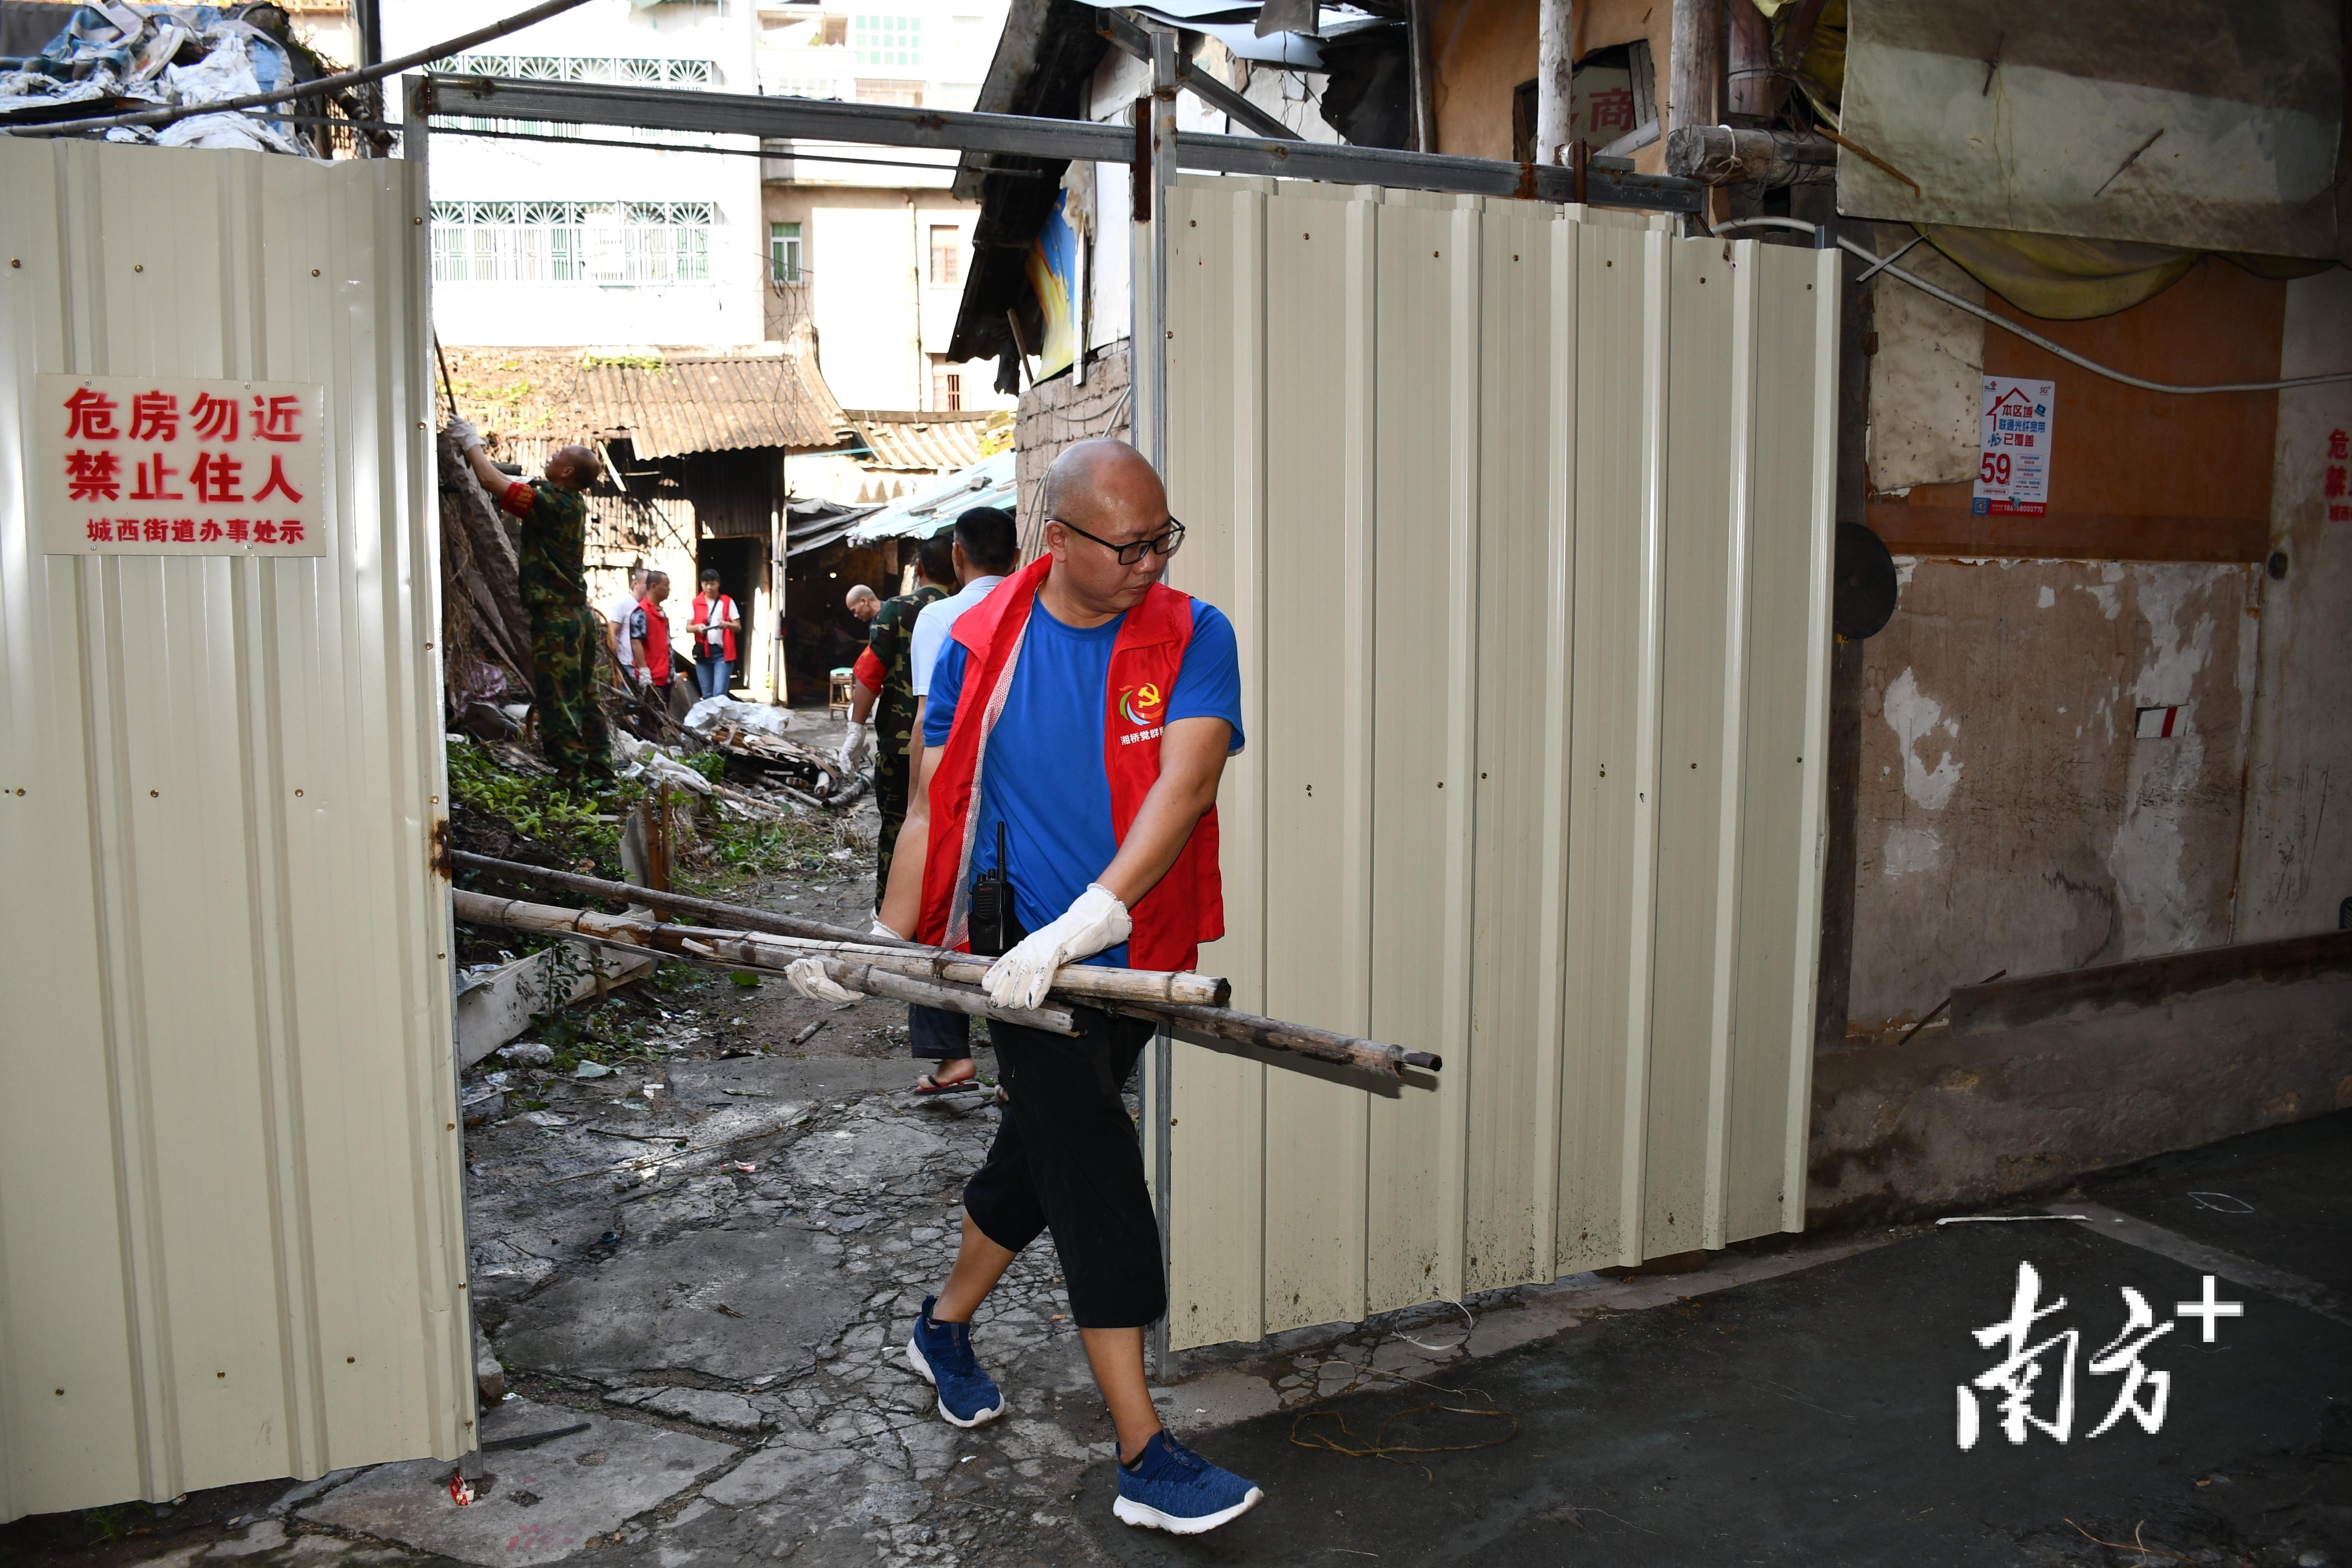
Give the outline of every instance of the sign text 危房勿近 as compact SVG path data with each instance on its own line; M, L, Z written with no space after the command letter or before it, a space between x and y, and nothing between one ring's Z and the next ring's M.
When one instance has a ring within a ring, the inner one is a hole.
M32 444L36 499L45 553L313 556L324 555L323 388L320 384L166 377L39 375Z
M1977 513L2044 514L2047 509L2052 432L2054 411L2054 382L1987 376L1982 384L1979 467L1974 483L1972 510Z

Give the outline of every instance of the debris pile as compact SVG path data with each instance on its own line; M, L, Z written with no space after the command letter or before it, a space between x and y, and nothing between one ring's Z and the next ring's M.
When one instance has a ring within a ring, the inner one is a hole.
M267 91L325 74L317 58L294 37L286 10L272 3L224 6L187 5L140 5L116 3L86 5L75 10L66 26L36 55L0 62L1 124L30 125L132 111L215 103ZM325 154L280 111L194 114L163 126L118 126L103 132L112 142L271 152L301 156Z

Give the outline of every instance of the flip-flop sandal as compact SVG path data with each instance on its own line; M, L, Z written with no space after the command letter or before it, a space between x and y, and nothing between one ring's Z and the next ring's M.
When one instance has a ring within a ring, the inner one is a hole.
M919 1095L951 1094L970 1091L980 1087L973 1079L967 1079L947 1085L939 1084L932 1075L927 1073L919 1077L912 1091Z

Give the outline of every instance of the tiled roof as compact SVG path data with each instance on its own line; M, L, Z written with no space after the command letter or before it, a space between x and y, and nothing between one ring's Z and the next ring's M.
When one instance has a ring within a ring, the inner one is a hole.
M582 395L599 430L628 435L635 456L647 458L756 447L824 449L839 446L848 426L813 356L797 353L667 358L657 368L623 363L592 364L582 376Z
M985 410L952 412L923 411L844 410L844 417L871 448L872 458L861 461L861 467L883 470L942 472L968 467L980 459L982 439L992 413Z

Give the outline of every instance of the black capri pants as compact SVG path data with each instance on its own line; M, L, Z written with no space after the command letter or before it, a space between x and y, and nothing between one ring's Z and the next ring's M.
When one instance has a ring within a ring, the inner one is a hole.
M1071 1038L992 1019L989 1027L1009 1100L986 1162L964 1188L965 1211L985 1236L1010 1251L1020 1252L1043 1231L1051 1230L1076 1326L1086 1329L1141 1328L1164 1315L1167 1300L1156 1215L1145 1179L1140 1140L1118 1092L1154 1032L1153 1025L1080 1008L1074 1011L1085 1034Z

